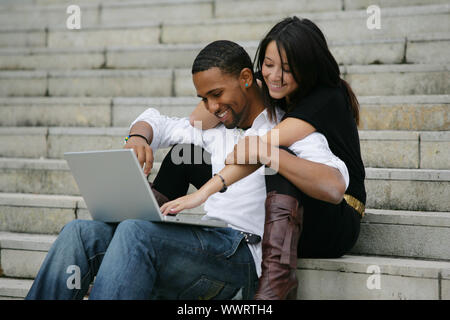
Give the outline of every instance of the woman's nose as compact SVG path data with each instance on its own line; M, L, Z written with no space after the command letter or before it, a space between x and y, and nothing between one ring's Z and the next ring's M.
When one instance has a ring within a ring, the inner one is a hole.
M282 73L280 69L276 69L271 72L269 76L269 80L273 82L280 81L281 81L282 75Z

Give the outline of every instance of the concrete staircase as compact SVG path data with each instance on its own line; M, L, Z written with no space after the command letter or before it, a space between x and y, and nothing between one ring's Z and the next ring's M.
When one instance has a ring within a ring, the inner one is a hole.
M0 299L22 299L26 294L48 250L63 225L74 219L91 219L62 155L67 151L120 148L131 121L149 106L157 107L163 114L186 117L197 103L190 75L190 66L196 54L209 40L228 39L241 43L253 57L260 38L284 16L296 14L316 21L327 36L332 51L341 66L343 78L350 82L361 102L360 138L363 158L366 166L367 212L361 224L361 235L351 253L339 259L303 259L298 262L299 298L307 299L450 299L450 5L448 0L325 0L321 1L291 0L221 0L77 1L81 7L81 30L66 30L66 9L71 0L2 0L0 8ZM377 3L381 8L381 30L368 30L366 7ZM157 152L153 178L167 149ZM201 210L193 210L188 214L201 214Z

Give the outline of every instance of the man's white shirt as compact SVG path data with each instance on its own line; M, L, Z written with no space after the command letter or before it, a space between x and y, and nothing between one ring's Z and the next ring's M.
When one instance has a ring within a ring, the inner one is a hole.
M190 125L188 118L181 118L169 117L162 115L154 108L150 108L145 111L131 124L130 129L136 122L143 121L151 125L153 132L153 139L150 146L154 150L170 147L175 144L192 144L202 147L211 154L212 174L220 172L225 166L224 162L228 154L233 151L235 145L245 136L264 135L276 125L285 113L280 109L276 110L276 120L270 121L267 110L260 113L255 119L251 127L244 131L240 129L227 129L223 124L208 130L201 130ZM206 214L203 219L218 219L226 222L230 228L263 236L265 216L265 208L264 204L266 196L265 175L265 169L263 165L257 171L229 186L226 192L212 194L205 203L204 207ZM347 189L349 182L349 175L346 165L330 151L327 140L323 134L315 132L296 142L289 147L297 156L307 160L327 165L338 169L344 178ZM253 256L258 277L261 273L262 249L260 244L248 245Z

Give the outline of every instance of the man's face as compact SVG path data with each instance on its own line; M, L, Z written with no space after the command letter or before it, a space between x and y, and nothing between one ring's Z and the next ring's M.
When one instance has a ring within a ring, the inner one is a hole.
M204 71L193 74L193 81L196 88L198 97L200 97L205 104L206 109L213 114L229 129L239 126L246 118L248 114L248 100L240 84L240 78L223 72L219 68L215 67Z

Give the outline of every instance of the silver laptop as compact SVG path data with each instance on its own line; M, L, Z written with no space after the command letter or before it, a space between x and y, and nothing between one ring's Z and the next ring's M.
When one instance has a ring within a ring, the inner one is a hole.
M88 209L93 219L108 222L118 222L128 219L140 219L157 222L166 222L218 227L227 227L226 223L219 220L203 220L199 217L188 216L181 213L175 216L166 216L162 214L148 182L139 163L135 153L132 149L80 152L71 152L63 154L70 168Z

